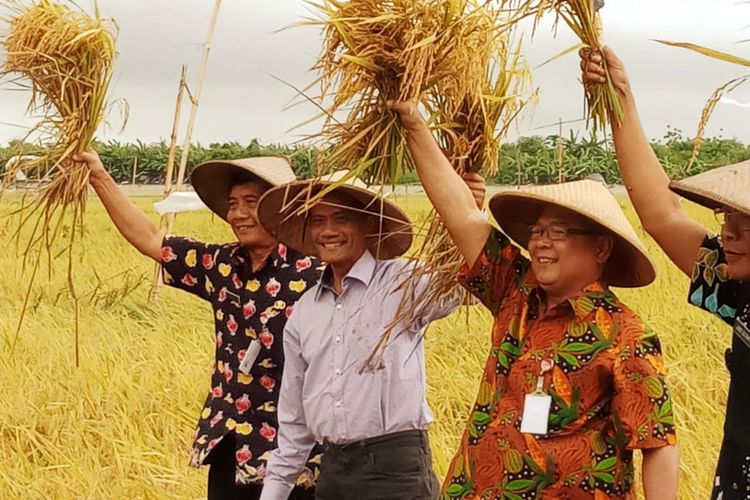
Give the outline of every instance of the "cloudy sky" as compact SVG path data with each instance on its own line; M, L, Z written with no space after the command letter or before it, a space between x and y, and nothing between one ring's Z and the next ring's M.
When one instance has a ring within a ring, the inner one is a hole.
M289 132L294 126L314 115L316 110L307 103L284 109L295 97L295 91L274 79L270 74L301 88L314 78L309 71L322 45L318 30L306 26L279 31L311 15L303 0L223 0L193 139L202 143L232 141L293 142L304 132L314 132L315 126ZM650 39L692 42L750 57L750 45L737 42L750 37L750 5L743 5L737 0L608 0L603 12L606 42L626 61L648 135L656 139L666 134L668 125L692 134L699 120L701 108L714 89L731 78L745 74L744 68L713 60L684 50L663 46ZM103 15L115 18L119 26L118 50L120 54L110 97L127 99L131 116L124 132L119 132L117 112L111 115L112 128L101 130L100 138L127 141L138 139L148 142L169 139L180 69L186 63L194 86L214 0L98 0ZM555 133L549 124L582 118L583 108L577 57L573 53L534 71L534 85L540 88L541 100L532 114L519 123L513 134L525 135ZM24 118L27 95L0 89L0 145L17 136L30 121ZM749 109L720 103L707 134L734 137L750 143ZM527 57L533 67L577 42L562 25L554 38L548 23L526 45ZM750 102L750 84L730 96L740 102ZM186 108L183 114L183 129L188 117Z

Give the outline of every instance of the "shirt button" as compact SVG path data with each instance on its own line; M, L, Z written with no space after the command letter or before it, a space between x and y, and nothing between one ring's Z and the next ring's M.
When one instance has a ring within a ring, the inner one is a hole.
M340 407L342 406L342 402L343 401L339 400L337 402L336 400L336 404L335 402L336 407Z
M335 338L335 342L338 344L341 343L341 338L340 336L336 336Z
M341 310L343 306L341 305L343 304L338 303L337 305L336 303L336 308L337 310Z
M341 375L341 370L337 368L336 370L335 368L335 373L337 376Z

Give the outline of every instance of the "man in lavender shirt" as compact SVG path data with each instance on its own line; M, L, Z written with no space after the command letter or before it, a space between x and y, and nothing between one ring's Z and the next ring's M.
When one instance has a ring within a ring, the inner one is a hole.
M309 255L314 255L328 263L320 283L307 291L297 303L284 331L285 362L279 404L279 447L271 453L261 500L286 499L315 441L326 444L315 496L320 499L436 499L439 487L433 471L427 433L432 416L425 399L425 365L422 334L428 323L454 311L457 301L432 305L419 316L399 321L385 351L381 369L362 369L363 364L395 316L403 299L412 304L424 289L424 281L406 289L401 286L409 277L414 264L398 258L411 247L412 226L408 216L393 203L369 191L363 183L352 177L311 206L310 196L331 185L334 179L299 182L268 191L258 204L259 219L269 232L287 245ZM479 204L485 195L482 177L473 185Z

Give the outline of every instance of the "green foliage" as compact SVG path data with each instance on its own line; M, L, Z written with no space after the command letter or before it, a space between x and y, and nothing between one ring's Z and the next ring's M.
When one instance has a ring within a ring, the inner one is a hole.
M601 174L608 183L620 183L621 179L617 167L614 147L610 140L595 137L579 138L572 134L566 138L560 138L556 135L523 137L514 142L503 144L500 153L500 172L488 182L500 184L539 184L580 179L595 173ZM708 169L750 159L750 147L734 139L727 139L720 137L705 139L701 147L701 152L694 164L687 169L693 149L692 141L684 137L679 129L668 128L668 132L659 141L653 141L651 145L670 178L679 179L702 172Z
M122 144L115 141L109 141L105 143L96 142L93 147L99 154L103 163L117 182L128 183L132 181L134 163L137 158L136 184L163 184L169 148L165 142L147 144L140 141ZM305 146L289 146L276 144L262 145L254 138L248 145L242 145L236 142L222 143L212 143L207 147L197 144L191 146L189 159L186 171L186 180L194 167L205 161L223 159L235 159L260 156L289 156L296 175L301 178L310 178L314 172L314 162L318 150ZM34 154L38 150L32 146L25 145L20 149L19 143L12 143L8 147L0 148L0 176L3 172L7 160L17 154ZM176 149L175 172L181 156L181 148Z
M581 138L572 133L567 137L560 138L555 135L522 137L515 141L503 144L499 153L500 167L498 174L487 181L493 184L539 184L579 179L598 172L610 183L620 183L613 146L608 139L593 137ZM697 161L688 169L693 147L692 141L682 135L681 130L668 127L668 132L660 139L651 143L654 151L671 178L679 179L715 167L734 163L750 159L750 146L733 139L718 137L704 140ZM134 161L137 157L137 169L136 184L164 183L164 172L168 154L168 146L165 142L146 144L140 141L122 144L114 141L94 144L104 163L117 182L131 183ZM314 164L318 150L310 146L290 146L278 144L263 145L254 138L247 146L236 142L210 144L206 147L198 144L192 146L187 171L187 179L193 167L207 160L286 155L290 157L294 171L299 178L310 178L314 172ZM12 143L7 147L0 147L0 175L9 158L15 154L34 154L39 150L33 146ZM412 171L401 176L400 183L415 183L419 180ZM177 163L181 153L178 147Z

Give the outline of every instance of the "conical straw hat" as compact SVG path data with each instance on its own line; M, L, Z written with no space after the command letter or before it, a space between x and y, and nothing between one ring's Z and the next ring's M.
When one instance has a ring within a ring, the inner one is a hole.
M673 191L683 197L708 208L716 208L727 207L750 215L750 160L710 170L694 176L678 181L671 182L669 187Z
M286 245L307 255L318 256L318 250L311 238L308 220L309 211L314 205L319 194L335 191L342 192L361 203L361 210L377 218L376 231L368 235L368 248L375 257L381 259L391 259L404 254L411 246L413 235L412 224L406 213L393 203L369 189L367 185L347 170L341 170L329 175L306 181L299 181L271 189L264 194L258 205L258 214L260 222L270 234Z
M283 157L254 157L245 159L227 160L218 160L205 162L195 167L191 174L191 182L195 191L204 203L214 212L226 221L229 204L229 196L236 178L240 176L250 174L250 177L260 179L274 186L278 186L295 181L296 177L287 158Z
M605 279L609 285L621 287L638 287L647 285L655 279L655 269L643 245L621 209L617 201L604 184L593 180L582 180L560 184L522 188L522 190L502 192L492 197L489 204L490 210L503 231L522 247L527 248L530 239L529 226L535 223L545 208L551 204L570 210L587 218L613 236L614 245L605 273Z

